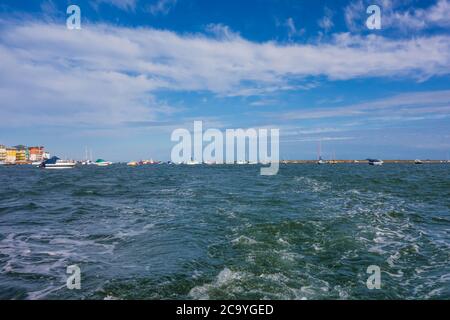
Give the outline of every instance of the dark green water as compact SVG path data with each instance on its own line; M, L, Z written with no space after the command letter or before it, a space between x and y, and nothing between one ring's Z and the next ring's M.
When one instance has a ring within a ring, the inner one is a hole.
M0 299L102 299L106 297L125 299L379 299L450 298L450 165L403 165L387 164L379 168L360 164L327 166L307 165L283 165L277 176L260 176L257 166L174 166L162 165L131 168L121 165L102 168L89 166L60 171L43 170L30 167L0 167ZM81 291L66 289L66 266L76 264L82 269ZM368 265L378 265L381 269L381 290L369 290L366 286Z

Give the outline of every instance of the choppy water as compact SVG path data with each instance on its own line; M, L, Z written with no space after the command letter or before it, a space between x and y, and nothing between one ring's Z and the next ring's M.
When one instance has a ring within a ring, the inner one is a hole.
M61 171L48 171L30 167L0 167L0 299L79 299L101 299L105 298L136 299L349 299L450 298L450 165L403 165L387 164L379 168L360 164L327 166L307 165L284 165L277 176L260 176L257 166L172 166L164 165L130 168L122 165L100 168L91 166ZM82 274L82 290L68 290L65 285L67 277L66 266L79 264ZM378 265L382 270L380 290L367 290L368 265Z

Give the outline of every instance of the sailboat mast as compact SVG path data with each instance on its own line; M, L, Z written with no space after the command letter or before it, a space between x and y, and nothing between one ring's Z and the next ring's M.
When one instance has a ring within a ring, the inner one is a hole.
M319 140L318 142L317 157L319 161L321 158L321 140Z

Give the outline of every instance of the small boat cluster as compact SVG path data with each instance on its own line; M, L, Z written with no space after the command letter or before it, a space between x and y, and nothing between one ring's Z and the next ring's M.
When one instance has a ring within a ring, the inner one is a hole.
M49 169L67 169L76 167L77 165L84 166L91 166L106 167L114 164L113 162L102 159L99 159L95 161L87 160L82 161L68 160L64 160L54 156L41 162L33 162L32 165L38 167ZM219 165L223 164L240 165L258 165L256 164L267 165L271 163L265 161L259 161L259 162L243 160L235 161L231 163L220 163L208 160L206 161L200 162L193 159L178 163L170 161L164 162L151 159L150 160L132 161L125 164L128 166L133 167L164 164L171 165L185 165L189 166L198 165ZM353 160L325 160L320 157L315 163L322 165L328 164L347 163L367 163L372 166L380 166L384 164L384 161L379 159L366 159L365 161ZM388 163L411 163L419 165L427 163L446 163L450 164L449 160L445 161L441 159L439 162L430 160L423 161L419 159L415 159L414 161L410 160L387 160ZM314 163L314 161L306 160L291 161L287 160L282 160L280 164L299 163ZM5 164L0 162L0 165L7 165Z
M87 160L78 162L74 160L64 160L59 158L59 157L54 156L42 162L37 165L36 163L36 166L47 169L68 169L73 168L79 164L80 165L93 165L101 167L108 166L113 164L113 162L102 160L104 159L99 159L94 162Z
M131 167L146 165L152 165L161 164L161 162L159 161L155 161L152 159L150 160L132 161L127 163L127 166L133 166Z

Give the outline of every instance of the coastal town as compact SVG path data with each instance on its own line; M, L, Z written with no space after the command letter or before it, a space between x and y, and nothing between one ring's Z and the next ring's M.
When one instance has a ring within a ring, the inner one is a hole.
M39 164L43 161L50 158L50 153L46 152L43 146L32 146L28 147L23 145L19 145L11 147L0 145L0 164L12 165L17 164L31 164L35 163Z

